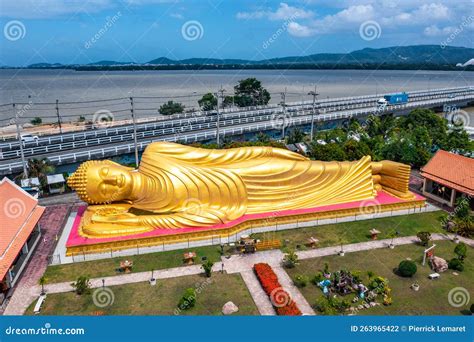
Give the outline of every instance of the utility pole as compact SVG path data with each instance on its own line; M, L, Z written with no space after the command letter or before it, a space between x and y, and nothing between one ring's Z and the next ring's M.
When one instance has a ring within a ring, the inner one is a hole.
M60 100L56 99L56 108L55 106L58 123L58 127L59 127L60 134L62 134L62 130L61 121L59 110L59 101Z
M20 151L23 169L23 174L25 179L29 178L27 166L24 154L23 143L21 137L18 112L17 112L15 103L13 103L13 109L15 113L15 120L17 135L18 143L19 141Z
M282 138L284 141L285 137L285 129L287 117L286 114L286 86L284 92L281 92L281 101L280 103L283 108L283 116L282 133Z
M221 107L223 104L224 93L226 90L222 88L222 85L221 87L216 94L217 98L217 114L216 133L216 141L218 146L220 146L220 111Z
M317 90L317 86L315 85L314 91L311 91L307 94L310 95L313 97L312 107L311 124L311 134L310 141L313 141L314 133L314 117L316 109L315 108L316 97L319 95L316 91Z
M139 164L138 151L137 137L136 124L136 120L134 108L134 101L132 96L130 96L131 113L133 124L133 131L134 143L136 168L138 168Z

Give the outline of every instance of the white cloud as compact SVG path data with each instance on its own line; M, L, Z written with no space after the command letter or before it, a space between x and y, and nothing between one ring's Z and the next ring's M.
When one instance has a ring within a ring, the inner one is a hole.
M291 6L282 2L276 10L264 10L252 12L241 12L236 15L241 19L253 19L286 20L290 17L292 21L288 26L288 34L299 37L306 37L314 35L356 30L364 21L374 20L384 29L399 29L407 27L429 36L445 35L450 33L458 23L462 22L462 18L473 13L473 9L468 2L455 2L447 0L352 0L335 1L327 0L302 0L306 7L300 8ZM316 5L336 10L334 13L319 17L315 16L313 12L308 7Z
M430 37L445 36L449 35L450 34L455 31L456 28L451 26L443 27L445 28L440 28L436 25L433 25L426 27L423 32L423 34Z
M238 12L236 16L239 19L260 19L265 18L271 20L285 20L304 19L311 18L314 14L312 11L306 10L300 8L294 7L282 2L279 6L276 11L266 10L260 10L252 12Z
M314 35L314 29L311 28L307 26L301 25L295 22L290 22L288 25L287 29L290 34L297 37L306 37Z

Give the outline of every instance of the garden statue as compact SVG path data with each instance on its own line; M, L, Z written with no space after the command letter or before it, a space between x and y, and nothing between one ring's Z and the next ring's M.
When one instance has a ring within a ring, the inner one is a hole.
M129 168L108 160L84 162L68 180L68 185L77 191L78 196L90 205L83 217L81 235L88 237L103 238L129 235L148 232L157 229L175 229L195 227L209 227L235 220L245 215L307 208L373 199L380 190L402 199L413 199L414 195L408 190L410 166L390 161L371 162L370 155L353 162L331 162L313 161L299 154L283 149L268 147L247 147L217 150L198 148L165 142L156 142L148 145L143 154L138 169Z

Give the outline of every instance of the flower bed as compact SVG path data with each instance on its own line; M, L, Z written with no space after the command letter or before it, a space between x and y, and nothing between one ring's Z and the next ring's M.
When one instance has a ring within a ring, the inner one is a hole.
M277 276L272 269L271 266L265 263L254 264L254 271L262 287L266 293L269 297L278 315L288 315L292 316L303 315L299 309L296 304L291 298L290 294L284 290L278 280Z

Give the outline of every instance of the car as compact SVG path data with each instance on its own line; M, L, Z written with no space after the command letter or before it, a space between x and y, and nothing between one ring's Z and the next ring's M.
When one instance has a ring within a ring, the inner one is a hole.
M28 134L25 134L21 135L21 140L25 145L25 143L36 142L38 141L39 137L35 135Z
M456 94L450 94L449 93L448 98L456 98Z

